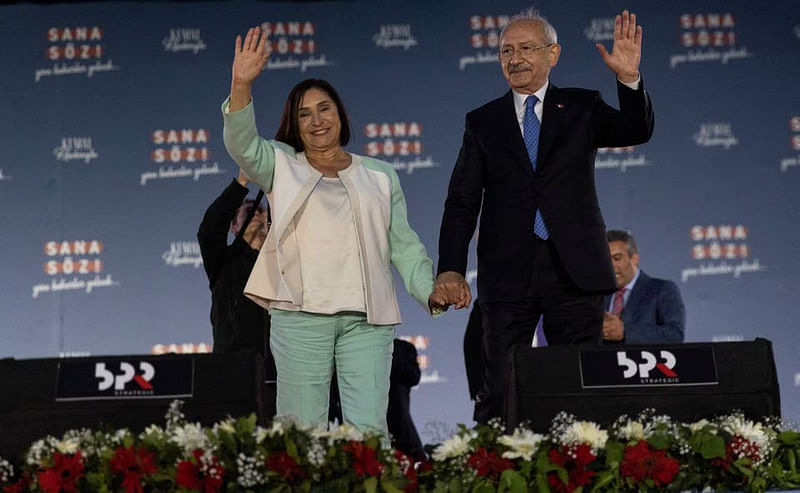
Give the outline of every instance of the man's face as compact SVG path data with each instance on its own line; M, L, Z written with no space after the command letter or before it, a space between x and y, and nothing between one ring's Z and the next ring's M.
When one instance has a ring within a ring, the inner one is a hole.
M504 76L512 89L523 94L532 94L544 85L548 77L550 69L556 65L560 54L560 45L554 43L550 45L545 41L541 23L531 20L517 20L508 25L502 35L500 42L500 61Z
M639 260L639 256L637 252L632 255L629 255L627 244L622 241L613 241L609 243L610 253L613 265L617 286L619 288L626 286L634 277L638 268Z

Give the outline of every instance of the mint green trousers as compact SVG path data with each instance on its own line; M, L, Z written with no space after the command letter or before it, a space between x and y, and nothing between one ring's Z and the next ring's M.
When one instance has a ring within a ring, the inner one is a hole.
M388 438L386 418L395 326L367 324L366 314L353 312L325 315L276 309L271 311L270 347L276 364L277 374L277 416L294 416L307 425L327 424L330 384L335 366L344 421L363 432L381 433Z

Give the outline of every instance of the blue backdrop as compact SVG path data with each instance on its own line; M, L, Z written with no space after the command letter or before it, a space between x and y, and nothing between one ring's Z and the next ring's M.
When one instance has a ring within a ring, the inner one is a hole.
M203 211L237 173L222 144L219 105L228 93L234 38L254 24L270 30L274 53L254 92L258 123L264 135L275 133L286 94L301 78L327 78L339 89L352 118L354 139L348 149L395 163L407 197L410 220L434 259L443 202L449 176L460 146L465 112L503 94L507 88L496 60L498 33L510 16L527 6L514 1L404 2L353 0L321 2L98 3L48 6L14 5L0 7L0 92L4 100L0 129L0 356L16 358L199 351L210 350L209 294L195 236ZM677 281L687 306L687 341L729 341L765 337L774 341L785 417L800 419L800 339L795 334L800 317L798 256L800 197L800 3L790 0L754 5L743 0L651 2L588 1L558 2L545 0L536 5L555 25L564 51L550 78L555 85L598 88L615 105L614 78L593 46L598 41L610 44L614 15L627 6L635 11L644 27L643 77L654 102L657 123L652 141L642 147L600 150L597 161L597 185L608 228L632 229L639 242L644 271ZM412 400L412 411L425 441L448 436L455 422L472 422L460 344L468 312L462 310L432 322L399 286L404 323L397 331L417 343L425 375Z

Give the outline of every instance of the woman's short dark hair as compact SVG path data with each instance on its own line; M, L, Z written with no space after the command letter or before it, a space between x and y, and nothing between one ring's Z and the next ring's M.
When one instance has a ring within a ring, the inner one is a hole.
M338 114L341 124L341 128L339 140L341 146L347 145L350 139L350 122L341 99L332 85L324 79L306 79L295 86L290 92L285 103L279 128L274 139L290 145L297 151L304 151L304 145L300 136L298 125L298 110L304 95L309 89L316 88L326 93L336 105Z

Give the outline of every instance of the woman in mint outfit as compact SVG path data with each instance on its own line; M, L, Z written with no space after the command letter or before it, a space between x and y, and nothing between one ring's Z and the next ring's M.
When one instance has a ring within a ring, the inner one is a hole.
M275 140L268 140L258 136L250 88L268 60L266 36L256 27L236 39L231 94L222 105L225 146L236 163L267 193L274 221L245 288L245 295L270 310L272 321L270 344L277 367L277 416L294 416L309 425L326 423L331 375L335 367L341 398L343 419L360 430L387 434L386 426L389 380L395 326L401 322L390 266L396 267L409 293L431 314L442 311L443 299L434 292L433 264L407 219L405 199L392 164L347 152L342 147L349 141L350 129L345 109L335 89L324 80L311 79L301 82L289 93Z

